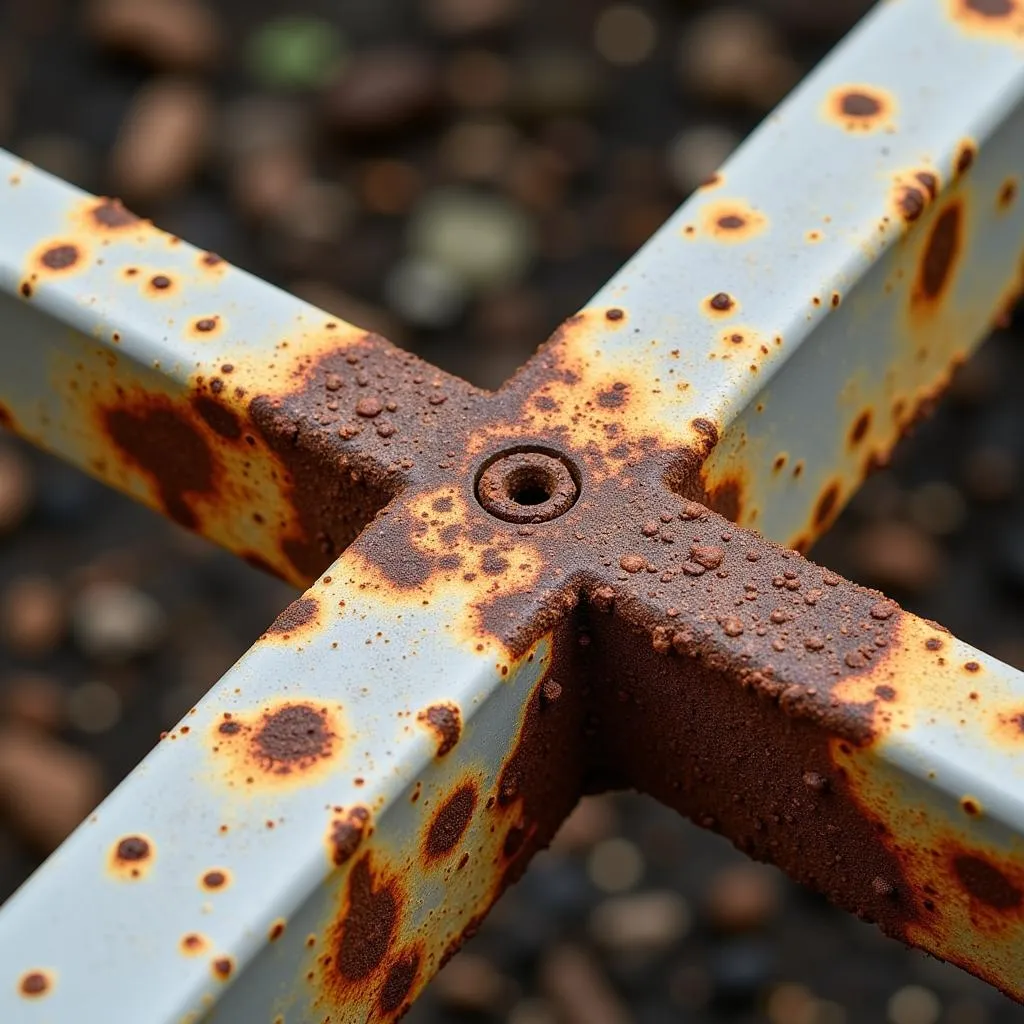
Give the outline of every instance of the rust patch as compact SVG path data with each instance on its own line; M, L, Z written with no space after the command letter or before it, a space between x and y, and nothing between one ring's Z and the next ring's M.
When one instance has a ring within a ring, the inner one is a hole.
M217 757L226 759L227 781L231 785L238 783L248 786L267 784L298 785L309 783L331 769L341 751L339 709L303 701L283 701L265 709L251 721L228 713L215 723L211 736L212 753Z
M317 620L319 605L317 599L307 595L292 602L279 614L268 628L265 635L280 636L284 639L288 639L294 634L299 632Z
M381 1014L397 1019L407 1008L409 997L418 979L421 962L421 953L416 949L402 952L390 965L378 999L378 1008Z
M912 303L916 306L933 306L938 303L952 278L957 259L963 247L963 208L961 202L955 200L939 213L931 229L924 247L915 286L912 292Z
M53 991L55 982L53 972L36 968L22 975L18 983L18 990L21 996L33 1000L45 998Z
M833 89L826 98L823 108L823 115L827 121L837 125L847 132L869 133L884 130L893 130L896 110L895 98L888 92L878 87L865 84L848 84Z
M1018 0L947 0L952 18L966 31L1000 38L1008 42L1017 41L1024 26L1024 15Z
M1005 912L1019 910L1024 900L1024 896L1018 884L990 860L975 853L960 853L953 857L953 869L960 883L973 900L995 911Z
M840 486L838 482L832 482L821 495L815 507L813 519L815 529L820 531L825 529L828 524L837 512L840 495Z
M74 271L81 268L85 261L83 249L77 244L69 242L60 242L47 245L39 250L34 260L37 271L55 274L60 274Z
M864 410L859 414L852 427L849 436L849 444L851 448L855 447L862 443L866 436L870 428L872 420L872 414L871 410Z
M362 806L356 806L343 813L336 809L337 816L332 820L328 836L328 847L332 863L339 867L348 862L355 854L364 840L370 834L370 811Z
M742 479L738 476L726 478L715 483L710 490L705 492L703 502L706 506L732 522L740 522L744 512L744 489Z
M123 401L119 406L100 410L102 429L127 460L149 479L157 494L163 511L178 524L195 531L199 525L199 518L193 507L194 500L215 493L215 461L209 445L192 420L168 399L156 394Z
M205 394L200 394L192 397L192 405L198 415L213 432L228 441L234 442L239 440L242 436L242 422L236 413L220 400Z
M334 1003L339 1004L368 990L382 971L396 938L402 911L402 897L397 878L384 878L374 870L371 854L366 853L352 866L344 896L342 913L329 930L326 943L328 950L321 959L324 988Z
M102 197L88 209L88 216L93 226L101 230L115 232L130 228L140 223L140 218L125 207L119 199Z
M458 787L439 808L432 819L424 841L424 854L427 861L433 861L447 856L458 846L470 823L478 801L477 788L475 782L467 782Z
M436 735L438 744L436 754L438 758L446 756L456 745L461 737L462 722L459 708L453 704L440 704L430 706L418 714L418 720L426 724Z
M119 879L131 881L141 879L152 868L155 858L155 848L151 840L144 836L136 834L123 837L116 842L111 850L109 858L109 868L112 874Z

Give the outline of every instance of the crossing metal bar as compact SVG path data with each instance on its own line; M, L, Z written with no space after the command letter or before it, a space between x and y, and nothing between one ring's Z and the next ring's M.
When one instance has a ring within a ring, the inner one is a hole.
M871 461L878 461L1021 284L1024 10L996 0L899 0L881 5L616 277L497 394L481 392L138 221L113 201L90 198L11 158L0 157L1 418L22 434L307 590L0 912L0 1020L331 1021L394 1020L554 831L581 791L625 786L647 791L886 929L1024 998L1020 840L1024 682L1017 672L750 530L803 547L830 522Z

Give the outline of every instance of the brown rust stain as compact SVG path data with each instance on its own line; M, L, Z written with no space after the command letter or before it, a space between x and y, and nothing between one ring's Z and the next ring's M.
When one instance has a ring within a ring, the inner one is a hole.
M854 448L863 442L871 426L872 418L872 413L870 409L866 409L859 414L852 427L849 434L849 447Z
M868 133L895 129L896 101L890 93L876 86L859 83L839 86L830 91L823 106L823 115L827 121L837 125L846 131L856 133Z
M1019 184L1017 179L1011 176L1004 180L999 191L997 201L997 206L1000 211L1004 212L1010 209L1015 202L1019 191Z
M119 199L106 197L89 200L85 208L83 220L86 226L101 233L115 233L124 231L144 223L139 217L126 208Z
M841 493L840 481L832 481L825 489L816 503L813 515L813 524L816 531L823 531L838 512Z
M340 708L322 703L297 700L278 700L250 718L227 713L214 723L210 736L211 754L222 763L228 784L255 787L269 785L304 785L320 779L335 768L342 751Z
M932 309L940 303L949 286L964 245L964 213L962 201L954 200L939 212L931 226L921 254L919 269L911 295L912 306L919 309Z
M200 393L192 396L191 403L196 413L211 430L225 440L231 442L238 442L243 436L243 423L238 414L221 398L214 396L222 390L218 388L211 394Z
M706 506L732 522L739 522L743 517L745 509L744 490L744 480L738 475L731 475L715 481L712 485L710 490L705 493L703 501Z
M977 145L973 140L965 139L959 143L954 161L954 169L957 176L963 176L972 167L977 155Z
M233 958L229 956L223 955L212 960L210 965L212 974L216 980L223 982L229 980L233 973L235 968L235 962Z
M151 869L155 861L155 847L151 839L140 834L134 834L119 838L112 847L108 859L108 867L111 874L120 880L131 881L142 879Z
M287 925L286 919L280 918L272 923L268 932L268 941L272 942L276 942L284 935Z
M327 843L331 862L337 867L344 865L354 856L364 841L372 832L370 811L362 806L356 806L345 810L335 807L335 815L330 824Z
M23 974L18 981L18 992L22 997L34 1000L41 999L51 994L55 986L55 976L53 972L45 969L34 969Z
M201 876L200 883L200 887L209 892L225 890L230 884L231 880L231 874L227 869L215 868L207 871Z
M289 604L274 620L267 630L265 635L291 639L295 634L300 634L308 627L317 622L319 610L319 603L316 598L309 595L305 595Z
M701 225L699 234L719 242L732 243L742 243L750 240L764 232L768 226L768 219L765 214L741 199L720 199L706 205L701 212Z
M409 1006L409 998L419 978L422 958L422 952L417 948L404 951L397 955L389 967L377 1001L378 1011L385 1017L395 1020L402 1016Z
M196 956L200 955L206 951L209 945L208 939L200 933L195 932L191 932L183 935L179 943L179 949L182 954L186 956Z
M429 863L450 855L457 848L470 824L478 802L478 789L475 782L471 781L462 784L448 797L435 813L429 825L423 844L424 857Z
M712 317L723 318L735 315L739 309L739 305L735 298L729 293L720 291L706 298L702 304L703 310Z
M435 733L437 740L436 757L441 758L451 752L460 740L462 728L462 717L458 706L452 703L431 705L419 713L418 720L423 723Z
M1019 0L947 0L947 8L951 16L963 30L975 34L985 35L1008 42L1019 42L1024 30L1024 10Z
M224 319L218 314L208 314L192 320L187 329L187 336L195 340L210 341L224 331Z
M84 248L78 243L65 240L60 240L45 244L37 249L30 261L32 280L38 275L53 276L71 273L81 270L87 261Z

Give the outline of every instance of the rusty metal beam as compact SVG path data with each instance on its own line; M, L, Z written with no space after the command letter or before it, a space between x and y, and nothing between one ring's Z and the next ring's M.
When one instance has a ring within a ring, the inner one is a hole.
M1022 233L1014 173L1024 76L1017 49L1024 12L993 0L903 0L881 6L647 247L501 391L487 395L138 223L112 202L90 199L16 164L0 180L0 285L6 289L4 329L33 344L5 344L0 399L16 429L296 583L319 579L0 913L1 1014L30 1023L100 1014L109 1021L394 1019L585 790L624 785L646 790L886 928L1024 998L1020 965L1019 774L1014 765L1024 699L1020 674L694 502L802 544L830 521L869 457L879 457L1015 286Z

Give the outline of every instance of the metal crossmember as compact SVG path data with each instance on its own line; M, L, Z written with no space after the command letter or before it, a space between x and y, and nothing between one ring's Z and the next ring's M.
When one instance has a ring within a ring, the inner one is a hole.
M496 394L474 388L139 221L115 201L86 196L12 157L0 156L0 422L306 591L0 912L0 1020L15 1022L300 1022L394 1020L466 937L586 791L625 787L647 792L897 936L1024 998L1024 760L1024 679L1014 670L800 556L1024 284L1024 206L1017 195L1024 158L1024 6L1016 0L896 0L882 4L596 296Z

